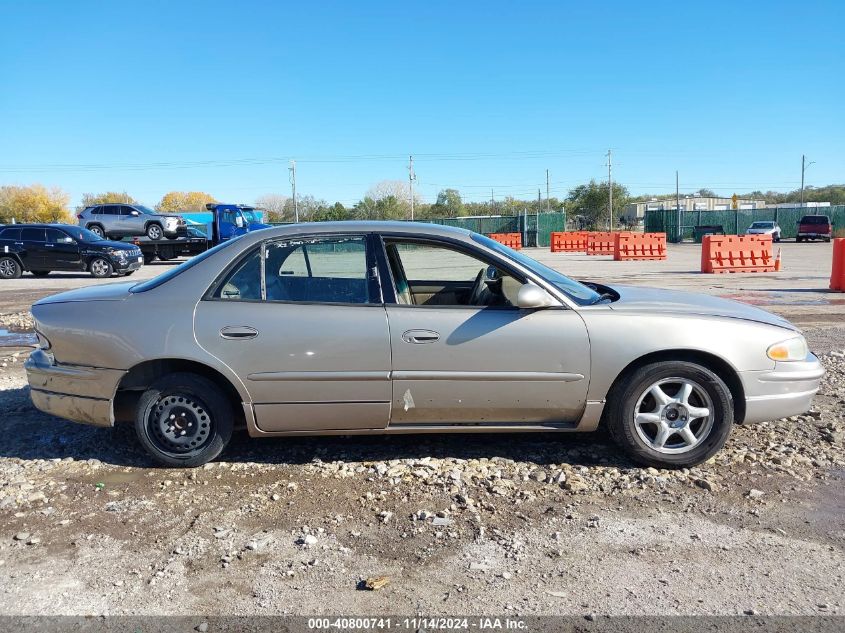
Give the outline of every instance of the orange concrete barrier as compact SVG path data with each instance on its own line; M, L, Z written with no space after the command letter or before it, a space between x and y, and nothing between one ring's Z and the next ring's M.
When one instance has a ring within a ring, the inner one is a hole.
M834 239L832 270L830 282L830 289L845 292L845 238Z
M521 233L495 233L487 235L492 239L501 243L515 250L520 250L522 247Z
M588 233L585 231L574 231L570 232L553 232L550 234L551 240L551 252L585 252L587 247L587 239Z
M772 240L770 235L750 235L744 236L722 235L705 235L702 240L701 263L701 272L705 273L758 272L775 272L775 265L772 250Z
M614 252L614 232L589 232L587 238L586 255L612 255Z
M619 232L614 235L614 260L618 261L637 260L666 260L666 233L645 233Z

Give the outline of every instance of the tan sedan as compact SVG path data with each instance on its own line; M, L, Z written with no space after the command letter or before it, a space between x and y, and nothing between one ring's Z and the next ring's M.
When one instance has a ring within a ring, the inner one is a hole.
M256 437L303 434L462 432L592 431L602 423L636 461L663 466L687 466L707 459L722 447L734 421L755 422L807 411L824 371L801 335L789 322L757 308L704 295L579 283L485 237L464 230L414 223L345 222L295 225L253 232L208 251L148 282L101 285L48 297L32 306L41 343L26 363L33 401L43 412L102 427L129 421L148 452L166 465L195 466L217 457L239 425Z

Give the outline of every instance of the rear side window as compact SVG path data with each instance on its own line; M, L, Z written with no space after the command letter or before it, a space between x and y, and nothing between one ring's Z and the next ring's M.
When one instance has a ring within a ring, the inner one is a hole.
M119 215L119 205L107 205L101 208L101 213L107 215Z
M21 237L21 228L5 228L0 233L0 239L9 240L20 241Z
M21 232L23 241L44 242L45 240L45 230L42 228L24 228Z
M825 225L829 224L829 218L826 216L820 215L822 216L805 216L801 221L801 223L808 224L812 224Z
M225 300L254 301L258 300L315 303L365 304L370 302L366 242L363 236L288 240L269 242L250 254L233 269L220 285L213 296Z

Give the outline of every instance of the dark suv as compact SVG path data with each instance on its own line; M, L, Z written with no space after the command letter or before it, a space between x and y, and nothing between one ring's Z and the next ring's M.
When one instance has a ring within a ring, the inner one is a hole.
M829 243L832 236L832 223L829 217L825 215L806 215L799 220L796 241L800 242L808 240L821 239Z
M45 276L53 271L89 271L93 277L110 277L114 272L121 276L131 274L143 265L143 257L141 251L135 244L109 241L83 228L69 225L29 224L0 226L0 278L10 279L19 278L24 270L38 277Z
M164 214L158 213L142 205L116 204L104 204L88 207L78 214L79 225L92 231L103 237L109 237L117 239L125 237L146 236L154 241L164 238L173 239L187 235L187 228L185 220L177 214Z

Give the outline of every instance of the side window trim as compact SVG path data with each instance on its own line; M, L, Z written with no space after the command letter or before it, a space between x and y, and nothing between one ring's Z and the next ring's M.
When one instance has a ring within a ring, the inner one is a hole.
M365 233L336 233L284 236L264 240L259 244L247 250L223 269L215 278L202 297L201 301L230 301L217 296L229 277L250 257L258 251L260 259L260 299L242 300L232 303L269 303L315 305L333 305L357 307L365 307L384 306L383 289L381 270L381 263L378 259L377 248L378 234ZM365 248L366 276L368 299L366 303L344 302L269 300L268 301L266 285L266 259L267 247L270 243L292 241L345 239L360 238Z

